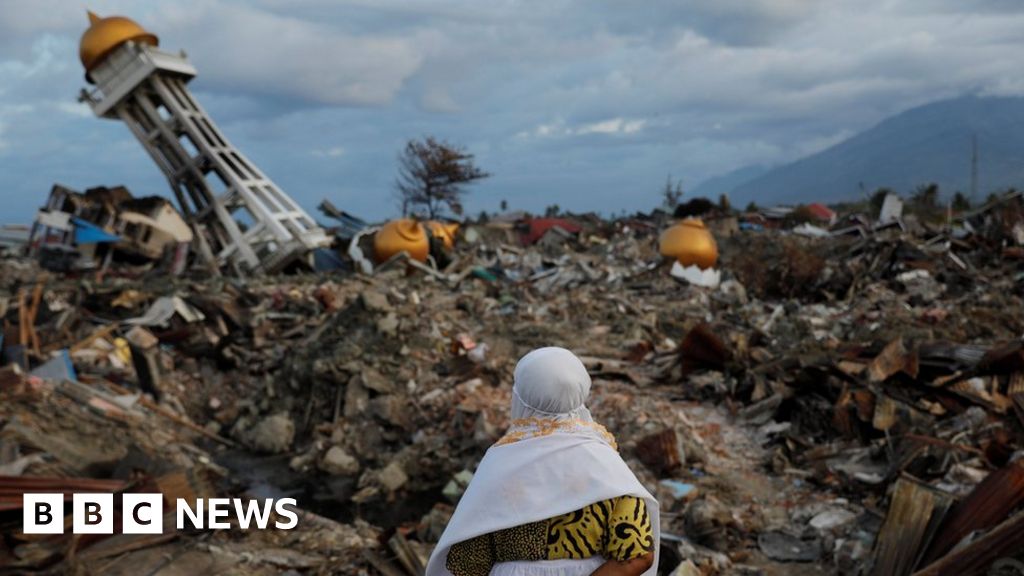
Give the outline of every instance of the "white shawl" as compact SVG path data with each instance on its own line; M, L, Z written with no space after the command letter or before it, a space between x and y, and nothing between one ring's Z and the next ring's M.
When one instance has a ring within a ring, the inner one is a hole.
M429 561L425 576L452 576L444 565L451 545L485 534L551 518L578 510L596 502L627 495L645 499L653 528L655 561L644 576L653 576L657 573L660 526L658 503L640 483L613 446L605 430L591 421L583 403L589 393L590 377L579 377L579 371L586 372L577 358L565 349L545 348L533 352L522 359L517 367L514 387L513 412L516 416L540 413L547 416L515 421L509 435L487 451ZM535 377L542 374L548 388L552 388L552 374L562 383L586 388L580 393L566 394L564 388L548 398L565 398L569 405L555 407L550 401L542 407L532 400L538 397ZM525 401L530 402L527 414L516 403ZM579 365L567 360L566 353Z

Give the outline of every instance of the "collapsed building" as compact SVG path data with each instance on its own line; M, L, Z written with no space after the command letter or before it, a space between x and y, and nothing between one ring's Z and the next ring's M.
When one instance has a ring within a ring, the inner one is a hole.
M155 196L136 198L123 186L91 188L82 193L55 184L44 206L39 212L28 239L28 255L38 258L44 267L60 271L106 268L116 255L131 261L154 261L163 270L176 276L185 269L193 237L191 229L165 198Z

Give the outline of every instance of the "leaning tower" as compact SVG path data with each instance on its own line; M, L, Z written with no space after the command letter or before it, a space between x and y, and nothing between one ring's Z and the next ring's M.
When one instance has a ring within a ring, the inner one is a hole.
M327 235L301 207L231 144L191 94L186 85L197 73L183 53L172 54L158 50L158 38L130 19L117 16L101 18L89 12L90 26L82 36L79 53L87 81L96 88L82 91L81 100L87 102L97 116L125 122L166 177L185 216L194 230L201 256L221 269L240 275L277 271L329 242Z

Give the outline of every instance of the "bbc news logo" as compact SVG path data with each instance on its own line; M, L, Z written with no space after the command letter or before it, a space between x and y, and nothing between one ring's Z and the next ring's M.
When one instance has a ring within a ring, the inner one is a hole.
M297 506L293 498L254 500L219 498L199 499L192 504L180 497L175 504L176 529L229 529L233 526L229 520L233 514L239 528L267 530L274 512L279 518L273 522L273 527L280 530L293 530L298 524L298 513L288 508ZM121 497L121 534L162 534L164 530L164 496L159 493L123 493ZM72 534L113 534L115 514L114 493L77 493L72 495ZM64 534L64 519L65 495L60 493L36 493L23 495L23 534Z

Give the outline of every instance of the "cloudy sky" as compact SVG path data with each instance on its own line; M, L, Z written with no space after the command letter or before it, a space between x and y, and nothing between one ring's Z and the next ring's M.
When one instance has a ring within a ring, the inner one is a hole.
M493 177L474 187L467 204L470 211L495 210L504 198L512 208L539 210L552 203L574 210L650 210L669 172L690 188L707 178L747 165L782 163L823 148L904 109L930 101L970 93L1023 94L1024 2L1007 0L649 0L634 2L615 0L188 0L164 1L92 0L87 6L101 15L127 14L158 35L165 50L185 50L200 73L190 87L232 141L312 213L320 198L371 220L396 214L393 190L397 154L407 139L430 134L466 146ZM66 0L0 0L0 223L29 221L54 181L76 188L124 183L137 194L168 193L166 182L124 125L95 118L75 97L85 84L77 53L79 37L87 25L84 3Z

